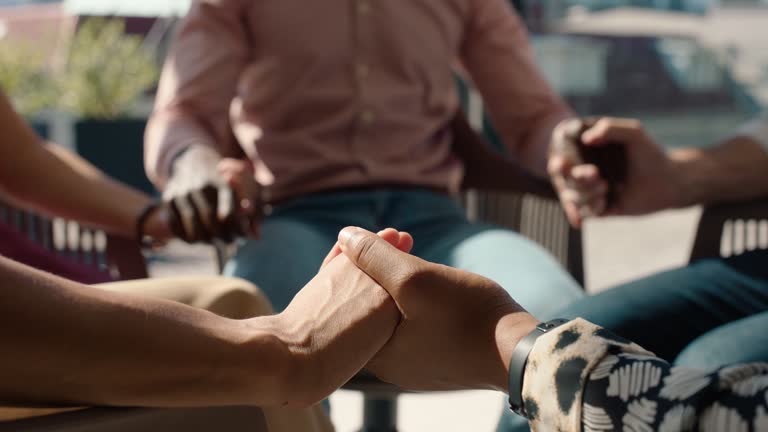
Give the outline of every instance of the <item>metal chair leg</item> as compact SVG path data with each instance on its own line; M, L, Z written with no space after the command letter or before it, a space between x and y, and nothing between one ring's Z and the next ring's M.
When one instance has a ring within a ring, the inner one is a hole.
M397 397L374 397L365 395L364 400L363 427L359 432L397 432Z

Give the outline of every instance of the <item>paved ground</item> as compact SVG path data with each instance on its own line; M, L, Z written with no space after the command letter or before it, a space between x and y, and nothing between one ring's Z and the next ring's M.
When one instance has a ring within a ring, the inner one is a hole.
M590 223L585 227L585 248L588 292L596 292L625 281L684 264L691 246L695 228L700 212L694 208L639 218L613 218ZM445 432L492 432L504 402L501 395L489 392L461 392L403 396L400 400L399 426L402 432L440 431ZM152 267L152 276L165 276L183 274L213 274L216 270L211 247L189 247L174 243L169 249L170 255L154 261ZM362 397L354 392L340 391L332 396L332 416L339 432L353 432L361 425Z

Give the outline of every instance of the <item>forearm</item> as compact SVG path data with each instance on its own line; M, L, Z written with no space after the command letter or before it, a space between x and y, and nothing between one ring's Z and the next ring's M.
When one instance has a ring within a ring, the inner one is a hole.
M218 146L222 142L210 134L205 126L195 117L195 113L185 110L171 111L167 108L159 108L149 120L144 138L145 152L145 165L148 176L158 189L166 193L170 187L172 190L175 186L171 184L180 171L189 171L192 177L208 178L215 173L216 164L222 157L223 149Z
M217 165L221 161L222 157L218 151L211 147L203 144L195 144L187 148L182 152L178 154L171 164L169 181L167 181L163 190L164 197L173 197L191 190L200 189L209 184L216 184L219 180Z
M575 116L566 106L557 106L544 116L534 122L519 144L517 144L517 157L528 170L528 171L541 178L549 178L547 170L551 143L554 131L558 124Z
M127 406L187 406L249 404L266 405L282 402L280 365L284 364L282 346L272 335L270 318L238 322L219 317L210 313L172 302L124 295L91 288L41 273L0 258L0 272L3 288L0 292L0 336L4 349L0 362L0 397L5 403L24 404L85 404Z
M747 137L735 137L712 149L683 149L670 151L670 155L677 178L679 206L685 206L699 204L710 204L750 199L768 195L768 153L758 143Z
M13 109L8 101L0 94L0 128L4 134L0 141L0 187L7 195L23 204L55 214L102 227L119 234L134 235L135 220L142 209L151 201L150 197L112 180L85 161L61 148L53 145L46 145Z
M44 145L33 143L34 148L28 151L16 161L18 167L7 181L3 181L3 187L7 194L26 205L54 215L71 219L102 228L113 233L129 237L135 235L136 220L141 211L152 202L152 198L112 179L78 156L54 145ZM157 237L164 237L165 233L161 224L155 224L146 231Z

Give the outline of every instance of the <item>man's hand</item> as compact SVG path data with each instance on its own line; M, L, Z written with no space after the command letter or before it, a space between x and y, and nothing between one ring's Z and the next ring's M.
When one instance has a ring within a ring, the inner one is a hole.
M582 120L573 119L560 123L553 135L548 170L568 218L572 225L580 227L584 219L591 216L644 214L676 206L680 200L680 182L670 159L658 143L651 138L638 121L629 119L602 118L584 131ZM627 161L626 179L622 184L614 185L615 200L610 206L607 199L609 187L601 168L584 162L578 150L578 139L587 147L603 146L612 143L623 145L626 151Z
M166 213L171 230L174 235L189 243L219 240L230 242L237 237L257 237L262 216L261 188L254 178L252 164L245 160L225 158L218 161L204 149L190 149L175 162L173 176L166 186L164 193L165 205L162 211Z
M400 233L398 248L380 237L359 228L348 228L340 233L339 246L344 255L390 293L402 313L402 321L390 342L372 359L367 368L381 379L407 389L418 390L444 390L488 388L507 391L508 363L516 343L536 326L537 321L520 306L500 287L492 281L474 274L427 262L403 252L413 242L407 234ZM329 267L337 261L331 260Z
M356 266L345 256L339 256L340 250L336 247L319 273L297 295L283 313L273 317L265 318L272 321L272 327L288 349L289 354L281 391L285 391L285 400L292 404L306 405L318 402L340 387L361 370L392 336L400 320L399 310L387 291ZM411 249L406 241L401 241L397 232L393 230L387 230L380 233L383 242L390 242L404 249Z

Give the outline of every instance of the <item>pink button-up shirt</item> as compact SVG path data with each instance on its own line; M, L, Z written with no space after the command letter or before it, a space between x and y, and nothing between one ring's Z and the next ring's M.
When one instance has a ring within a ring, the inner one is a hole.
M505 0L196 0L183 23L163 73L154 112L146 134L146 165L149 176L162 188L174 158L189 145L211 146L224 156L238 154L240 149L253 160L258 181L269 185L274 199L341 187L382 184L399 184L458 190L464 167L451 151L447 126L459 107L453 67L459 59L477 86L506 145L519 157L527 147L545 144L544 134L568 111L537 70L528 42L525 27Z

